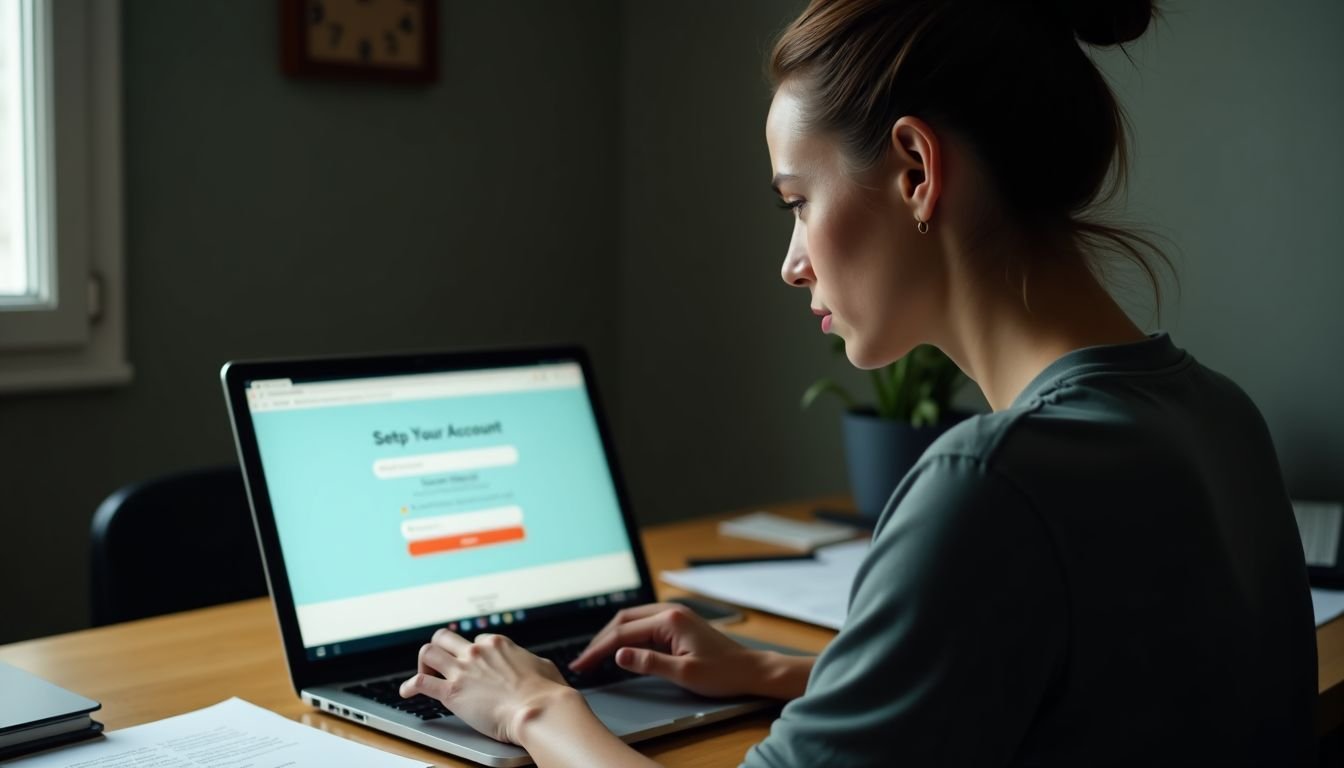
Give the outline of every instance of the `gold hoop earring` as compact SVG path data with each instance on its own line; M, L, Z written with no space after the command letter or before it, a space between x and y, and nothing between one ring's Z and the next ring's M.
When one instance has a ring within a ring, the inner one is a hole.
M929 230L929 226L927 222L922 220L916 219L917 223L917 231L921 234L927 234Z

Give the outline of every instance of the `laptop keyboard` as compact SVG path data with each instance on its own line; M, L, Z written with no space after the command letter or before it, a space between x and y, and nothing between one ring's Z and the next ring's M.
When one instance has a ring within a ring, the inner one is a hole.
M411 675L406 673L379 680L357 684L344 688L345 692L369 699L415 716L424 721L445 717L452 714L440 701L424 695L418 695L409 699L403 699L399 693L400 684ZM583 674L577 674L567 666L587 646L588 638L581 638L563 644L550 646L537 651L537 655L552 660L568 684L579 689L596 687L639 676L621 668L610 657L595 669Z
M450 715L450 711L437 700L422 694L408 699L403 699L399 693L400 684L410 675L404 674L384 679L350 686L343 689L345 692L367 698L415 716L422 720L426 721Z
M567 666L588 646L590 638L580 638L561 644L547 647L536 651L537 655L553 661L564 678L573 687L581 689L596 687L640 676L621 668L615 663L614 656L606 658L599 666L583 674L576 673Z

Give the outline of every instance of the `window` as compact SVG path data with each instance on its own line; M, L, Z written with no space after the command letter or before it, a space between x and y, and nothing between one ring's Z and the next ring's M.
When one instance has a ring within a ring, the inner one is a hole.
M119 3L108 0L0 0L0 392L114 384L129 381L131 370L125 358L123 291L120 129Z
M19 2L0 3L0 296L8 302L34 293L34 270L28 261L28 251L25 241L27 211L25 181L31 176L25 169L24 116L30 111L25 109L24 88L24 37L22 33L24 6Z

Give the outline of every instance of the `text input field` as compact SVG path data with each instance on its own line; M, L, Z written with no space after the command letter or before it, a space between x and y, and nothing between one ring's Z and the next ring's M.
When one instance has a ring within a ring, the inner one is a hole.
M510 466L518 463L518 450L513 444L493 447L378 459L373 462L373 472L379 479L394 479L433 474Z

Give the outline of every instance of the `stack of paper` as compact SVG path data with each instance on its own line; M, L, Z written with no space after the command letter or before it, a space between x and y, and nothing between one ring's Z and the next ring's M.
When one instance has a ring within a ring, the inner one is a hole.
M104 739L38 755L6 764L6 768L80 768L84 766L107 766L111 768L203 768L207 766L235 768L326 768L330 766L360 766L364 768L424 768L429 764L397 756L308 727L234 697L210 707L160 721L112 732Z
M869 548L870 540L862 540L834 545L817 550L813 560L706 566L661 573L662 580L671 585L739 605L836 629L840 628L846 616L850 590L860 565Z
M864 532L858 528L835 523L802 521L763 511L760 511L721 522L718 529L720 534L770 543L805 551L811 551L815 548L851 539Z
M662 580L670 585L735 604L836 629L841 627L846 616L850 591L859 566L868 549L869 541L863 540L818 549L814 560L707 566L661 573ZM1318 627L1344 614L1344 590L1311 589L1315 622Z

